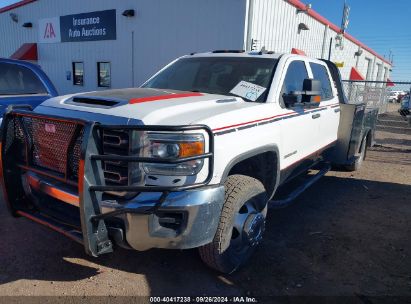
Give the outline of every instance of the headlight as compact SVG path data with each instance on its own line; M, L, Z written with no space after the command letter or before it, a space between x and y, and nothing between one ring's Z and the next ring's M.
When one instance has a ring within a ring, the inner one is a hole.
M169 160L174 160L204 154L205 150L205 142L203 134L181 134L159 133L147 133L146 136L143 151L143 157L162 159ZM195 175L199 173L202 168L204 163L204 159L199 159L176 164L161 164L147 163L143 164L144 171L148 174L157 175L184 176Z

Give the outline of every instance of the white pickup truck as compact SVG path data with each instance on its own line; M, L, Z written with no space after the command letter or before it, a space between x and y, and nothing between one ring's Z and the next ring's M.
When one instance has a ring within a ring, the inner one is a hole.
M250 53L239 51L216 51L211 53L193 54L178 59L166 66L139 88L121 89L77 94L51 98L32 110L23 106L9 107L2 124L1 161L1 179L7 204L13 215L25 217L47 226L83 244L87 253L94 256L113 251L114 245L139 250L154 248L183 249L198 247L202 259L211 267L223 272L232 272L244 263L262 240L268 206L283 207L326 172L332 163L357 169L365 155L366 146L372 143L373 130L363 126L365 105L348 105L341 87L338 69L332 63L297 55L260 52ZM285 189L289 181L311 169L318 169L317 175L307 177L306 181L280 198L274 197L278 188Z

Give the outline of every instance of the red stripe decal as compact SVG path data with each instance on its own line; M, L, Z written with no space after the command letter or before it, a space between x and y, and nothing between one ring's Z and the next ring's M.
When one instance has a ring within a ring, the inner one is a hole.
M226 126L214 129L211 131L218 131L230 128L242 126L248 124L259 122L266 120L272 119L278 117L285 116L293 114L295 114L295 112L291 112L283 114L282 114L270 117L264 118L257 120L245 122L237 124Z
M241 126L245 125L259 122L272 119L279 117L292 115L294 114L298 114L298 112L290 112L286 113L274 116L264 118L257 120L250 121L236 124L222 127L211 130L214 132L223 130L227 129ZM317 109L326 108L332 106L339 105L339 103L334 104L328 105L318 107L314 109L310 110L306 110L303 112L311 112L316 110Z
M140 103L149 102L153 101L166 100L178 98L194 97L203 96L203 94L194 92L192 93L173 94L158 96L152 96L148 97L136 98L129 100L129 104L133 104Z

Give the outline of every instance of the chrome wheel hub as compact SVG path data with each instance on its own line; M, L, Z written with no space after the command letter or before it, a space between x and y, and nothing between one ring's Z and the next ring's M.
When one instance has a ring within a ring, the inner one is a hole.
M264 216L260 213L256 214L253 214L249 215L245 223L243 230L244 235L246 238L250 246L253 247L257 246L261 241L264 230L264 226L265 221Z
M248 201L240 209L236 215L234 221L232 236L231 241L231 245L238 251L242 251L248 248L257 246L261 242L263 235L265 227L265 216L260 212L262 211L257 210L252 201Z

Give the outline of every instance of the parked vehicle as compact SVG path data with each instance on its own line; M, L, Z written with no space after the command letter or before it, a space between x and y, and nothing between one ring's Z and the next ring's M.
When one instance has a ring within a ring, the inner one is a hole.
M10 211L14 216L23 216L45 225L83 244L87 253L96 256L113 251L114 245L140 250L155 248L184 249L198 247L202 259L209 266L222 272L232 272L245 263L262 240L268 207L284 207L327 172L332 164L343 165L353 170L358 169L373 138L373 110L367 111L365 105L348 104L342 88L338 69L333 63L292 54L250 53L227 51L185 56L169 64L139 88L101 91L63 96L49 99L33 110L11 109L4 115L1 157L2 182ZM315 176L305 174L311 168L319 170ZM298 188L290 185L299 176Z
M405 96L404 96L403 100L402 98L401 106L399 110L400 115L404 117L408 117L406 116L410 115L411 104L410 103L410 95L409 94Z
M6 109L10 105L19 105L23 104L32 106L34 108L45 100L58 95L57 91L51 81L38 65L37 65L24 61L0 58L0 115L2 116Z
M406 92L402 91L390 91L388 97L388 101L391 102L401 102L402 97L406 95Z
M391 102L396 102L398 97L398 92L392 91L390 93L389 91L388 97L388 101Z

